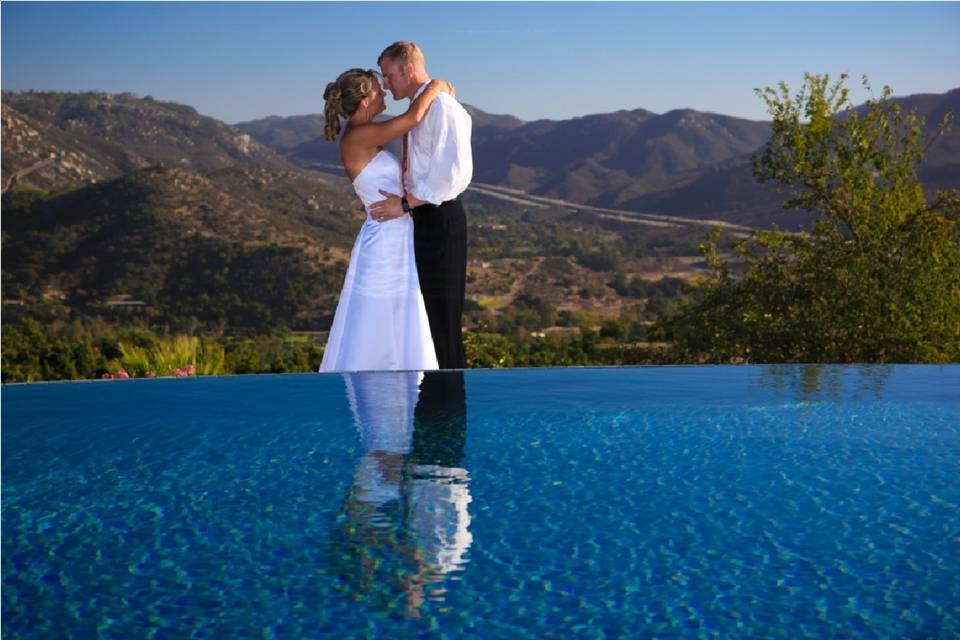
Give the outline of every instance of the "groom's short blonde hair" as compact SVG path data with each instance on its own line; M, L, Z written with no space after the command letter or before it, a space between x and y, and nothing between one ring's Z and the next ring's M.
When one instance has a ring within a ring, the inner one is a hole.
M401 62L405 64L410 63L421 66L425 64L424 58L422 52L416 44L410 41L398 41L386 47L380 55L377 61L378 65L381 64L384 59L388 59Z

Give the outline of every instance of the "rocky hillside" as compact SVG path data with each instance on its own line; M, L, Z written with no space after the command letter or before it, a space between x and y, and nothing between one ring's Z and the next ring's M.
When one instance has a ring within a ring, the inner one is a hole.
M4 190L17 181L23 187L62 189L110 178L159 163L203 173L235 165L284 167L288 164L269 149L242 132L214 119L199 114L192 107L124 94L39 92L3 92L3 162Z
M192 317L206 324L255 328L277 324L314 328L330 313L362 212L344 186L324 185L289 171L228 167L205 175L177 167L154 166L56 195L42 196L20 191L6 193L3 205L4 297L9 300L38 301L60 304L86 314L119 312L136 313L151 321L170 322Z
M3 93L3 291L8 304L46 304L86 315L127 316L165 324L191 318L207 325L259 329L277 324L314 328L329 317L363 210L345 181L297 168L247 135L188 107L125 94Z
M4 190L16 187L51 189L74 187L120 175L130 163L127 155L121 147L92 140L87 140L25 115L10 107L4 102L2 106L2 125L3 133L2 146L3 186Z
M307 115L285 117L275 116L234 124L235 128L249 135L254 139L277 152L283 154L287 153L301 144L324 137L325 118L320 114L309 114Z

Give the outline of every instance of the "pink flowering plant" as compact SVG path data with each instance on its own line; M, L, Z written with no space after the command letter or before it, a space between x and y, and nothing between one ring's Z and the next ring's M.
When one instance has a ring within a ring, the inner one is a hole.
M189 363L181 367L174 368L171 372L171 375L175 377L186 377L196 375L196 370L193 364Z
M119 367L114 366L114 370L105 372L100 375L101 379L130 379L134 377L154 378L158 375L152 370L147 370L140 376L133 376L124 369ZM164 375L174 377L188 377L197 375L197 370L194 364L188 363L182 366L171 369Z
M213 341L190 336L174 336L169 338L164 338L149 346L143 346L119 342L118 347L122 356L117 360L112 360L107 365L107 372L100 376L105 379L151 378L160 376L185 377L222 374L224 370L224 347Z

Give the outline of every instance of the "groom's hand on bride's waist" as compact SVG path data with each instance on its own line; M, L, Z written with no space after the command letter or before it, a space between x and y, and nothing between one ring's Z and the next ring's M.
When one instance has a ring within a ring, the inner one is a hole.
M381 189L378 191L386 198L371 205L370 210L371 217L377 222L385 222L399 217L405 214L400 196Z

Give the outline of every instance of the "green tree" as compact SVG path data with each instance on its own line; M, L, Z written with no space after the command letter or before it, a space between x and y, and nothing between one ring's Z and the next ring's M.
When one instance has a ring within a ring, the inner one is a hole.
M514 345L504 336L492 333L469 331L464 333L465 352L468 368L501 368L514 366L516 362Z
M608 338L621 341L626 340L629 334L629 327L619 319L612 318L603 321L600 330L600 336L604 338Z
M230 343L226 346L225 361L225 367L227 372L238 374L257 373L261 371L260 355L252 340L244 340Z
M718 251L719 230L700 246L711 272L664 323L680 358L703 361L818 362L944 362L960 360L960 192L954 189L928 202L916 173L928 145L949 128L953 116L947 114L935 135L924 137L922 119L892 101L889 87L859 110L850 102L845 75L832 85L828 76L806 75L803 89L792 99L787 85L757 91L772 117L772 136L754 163L754 174L761 182L774 181L787 193L783 208L809 211L818 215L811 231L802 233L754 230L750 237L732 245L744 266L736 273Z

